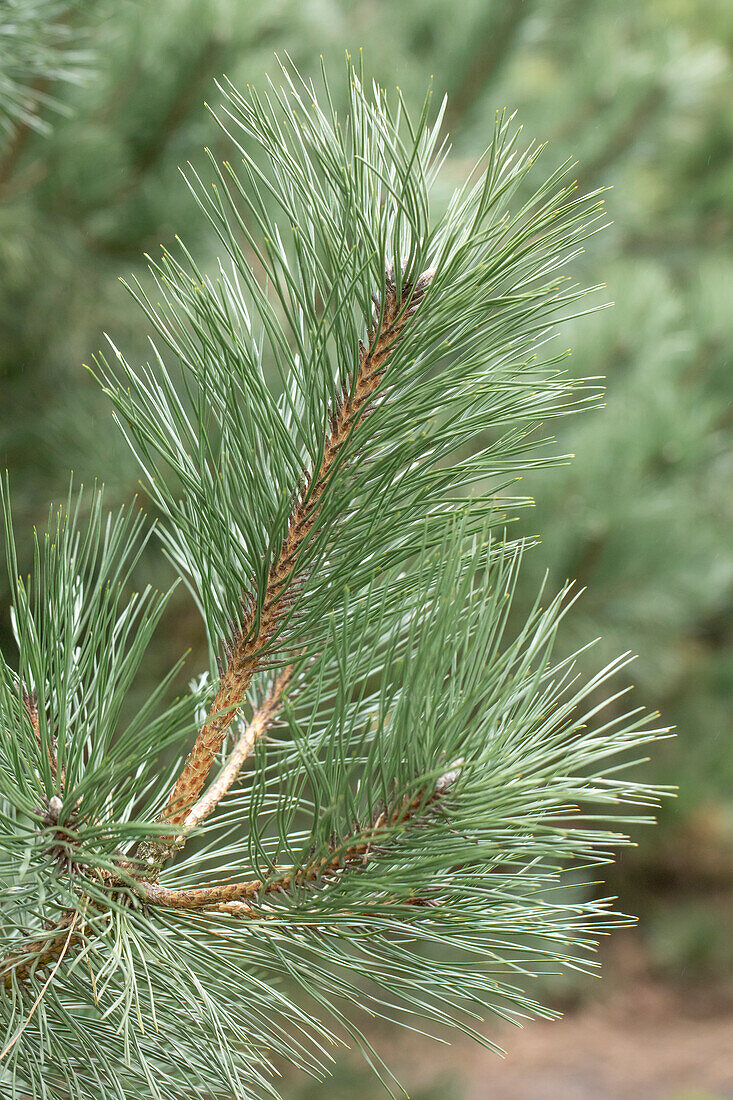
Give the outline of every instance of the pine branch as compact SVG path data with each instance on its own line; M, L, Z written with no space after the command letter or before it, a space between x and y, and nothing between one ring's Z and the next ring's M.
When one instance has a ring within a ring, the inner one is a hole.
M74 930L80 915L78 912L74 912L66 935L51 972L38 994L20 1028L0 1053L0 1061L2 1061L19 1040L29 1025L34 1014L41 1003L46 992L57 972L74 939Z
M333 842L331 854L290 872L267 879L187 890L170 889L134 876L136 862L119 865L124 877L96 871L95 877L102 878L108 889L114 890L121 886L130 887L149 904L177 910L213 912L262 920L277 918L262 908L262 899L274 895L283 895L294 888L321 885L335 880L348 870L362 867L392 844L402 829L419 826L435 810L457 778L460 769L453 769L441 776L430 790L401 798L391 811L384 810L376 814L370 826L337 845ZM82 944L85 940L81 933L72 934L79 913L69 909L42 938L21 941L21 946L0 959L0 976L6 989L16 982L27 981L33 973L53 965L70 949ZM227 764L204 800L196 806L187 825L199 824L214 808L236 777L233 765L242 741L246 741L251 752L252 736L261 736L290 678L289 670L278 677L278 683L258 711L259 720L250 723ZM411 898L408 904L418 904L419 898ZM97 902L95 910L102 911Z
M290 665L274 679L270 691L255 712L237 741L217 778L189 812L183 824L186 831L199 826L214 810L236 781L245 762L251 755L257 742L265 733L275 719L282 704L284 695L292 679L294 666Z
M244 701L253 676L262 662L263 654L276 636L291 605L293 588L299 583L294 571L297 559L312 533L329 479L356 424L366 413L388 366L390 352L401 338L430 281L430 272L419 277L414 288L406 283L399 300L393 280L388 279L385 290L385 310L369 334L369 345L360 344L358 365L352 383L333 400L320 467L305 473L279 554L271 565L265 590L260 603L250 600L241 624L235 628L227 644L227 664L221 676L219 687L204 724L166 805L162 819L172 824L183 824L202 790L228 729Z
M25 709L33 729L38 747L42 749L42 740L40 730L38 714L38 702L35 692L28 692L26 686L22 684L22 696ZM50 739L45 749L54 783L58 780L58 791L62 794L65 782L65 769L58 770L57 753L53 743Z
M438 779L432 790L421 790L416 795L403 797L391 810L383 810L376 814L370 826L339 844L333 843L331 854L295 870L269 879L186 890L164 888L156 883L135 882L135 886L150 903L174 909L211 911L255 918L263 916L259 904L264 897L275 894L284 894L296 887L319 885L333 880L349 869L362 867L385 849L385 844L394 843L396 832L409 826L415 827L423 821L426 815L433 812L458 777L459 769L452 769Z
M39 0L33 4L12 3L3 9L3 23L0 27L0 77L3 93L0 103L0 135L6 138L4 146L0 143L0 202L9 199L14 175L28 141L34 133L48 133L51 127L41 113L44 108L52 112L67 113L66 109L53 93L56 85L66 82L79 83L90 70L90 54L79 49L78 40L89 35L88 29L77 26L74 0Z
M129 589L144 542L141 517L107 516L95 494L87 521L72 496L37 541L33 577L19 577L8 502L4 499L18 670L0 663L0 930L3 1030L12 1036L4 1072L25 1092L75 1092L120 1100L276 1096L271 1077L280 1058L320 1074L323 1050L341 1030L359 1036L340 1006L361 1003L399 1022L407 1014L464 1028L487 1011L531 1015L543 1011L516 981L548 966L577 966L610 916L576 881L627 839L619 829L642 815L657 793L628 779L622 763L658 734L638 711L622 712L607 685L625 659L583 683L552 648L569 599L542 596L511 637L508 625L521 548L506 535L512 480L544 461L535 436L543 422L584 403L546 342L585 292L565 282L565 268L602 216L596 197L579 198L560 171L525 198L515 198L535 160L500 115L487 155L435 222L429 198L444 152L428 99L416 120L349 70L347 116L286 68L283 87L263 98L225 90L225 126L243 155L240 171L213 163L214 189L189 182L230 257L212 280L186 252L151 265L156 294L132 287L157 334L152 365L96 364L159 512L162 543L200 608L210 645L211 665L187 695L166 705L176 668L140 706L130 707L130 691L167 597ZM235 720L244 724L217 777L212 770ZM83 941L88 968L63 962ZM251 937L236 922L240 917L268 924ZM39 989L35 972L52 964L51 977ZM254 751L278 720L283 730Z
M6 201L7 197L8 183L12 178L18 163L29 138L34 131L30 121L26 121L15 125L7 142L0 155L0 201ZM34 83L29 100L24 109L34 114L38 106L31 97L41 97L45 92L48 82L45 78L41 78Z
M68 909L63 915L45 934L34 939L23 939L16 950L7 954L0 962L0 978L5 989L11 988L14 982L25 982L37 971L53 965L66 950L81 943L83 939L82 934L72 931L78 918L78 911Z

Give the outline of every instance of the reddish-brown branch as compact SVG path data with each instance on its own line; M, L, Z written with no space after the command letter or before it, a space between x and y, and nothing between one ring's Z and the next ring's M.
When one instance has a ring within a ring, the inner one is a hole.
M197 826L208 817L232 786L238 777L242 767L252 753L257 742L265 733L275 719L282 704L285 692L291 680L294 669L292 664L276 677L268 694L240 736L221 772L187 815L183 825L186 830Z
M290 665L275 678L267 695L253 715L234 747L226 763L215 780L190 810L182 824L183 831L182 835L143 841L137 848L134 860L120 865L124 869L139 878L154 879L163 863L185 844L186 834L210 815L236 780L247 758L251 755L258 740L266 733L276 718L284 700L285 692L293 674L294 666Z
M278 712L292 674L292 666L281 673L240 738L222 772L205 795L201 796L209 773L229 727L246 698L247 690L268 646L281 627L290 604L298 559L313 531L327 485L355 425L364 417L388 366L389 357L421 299L433 273L427 272L412 286L405 284L400 299L388 278L381 320L369 332L369 346L360 343L356 375L338 398L330 416L321 464L305 475L278 555L271 565L262 606L248 605L241 628L230 641L229 656L216 696L160 819L190 829L208 816L230 788L257 741L265 732ZM112 889L130 885L149 903L175 909L225 913L268 919L259 907L260 899L300 886L334 879L350 867L367 863L375 854L379 840L388 841L395 827L411 821L434 804L454 780L455 771L443 775L427 798L424 791L402 801L391 813L383 812L349 844L312 863L271 879L184 891L170 890L140 877L141 851L135 861L120 864L124 877L106 876ZM0 981L6 989L38 969L59 964L66 952L84 939L76 929L77 913L69 910L44 936L26 940L0 960ZM141 846L155 870L176 848L176 839L153 840ZM35 699L24 690L24 703L40 748L42 742ZM47 746L52 775L63 787L65 776L57 766L53 744Z
M308 542L316 522L327 484L356 422L365 414L385 372L391 351L399 340L429 282L428 274L421 277L413 287L406 284L399 299L392 281L387 284L382 317L369 334L369 347L361 343L354 384L343 392L330 416L330 425L320 466L306 475L288 524L287 532L277 556L270 567L266 589L261 604L252 603L246 608L242 626L230 642L228 662L221 677L218 691L164 810L162 820L182 826L200 795L230 725L244 701L253 676L259 667L268 646L281 628L291 603L294 577L299 556Z
M314 862L273 878L187 890L171 890L154 883L139 883L141 895L152 904L175 909L227 913L243 916L259 917L263 915L258 905L265 896L285 893L293 887L333 880L349 868L365 865L394 838L393 830L401 825L414 824L433 809L454 782L458 774L457 770L451 770L439 778L432 792L420 791L414 796L403 798L391 812L383 811L376 816L369 828L357 835L348 845L334 848L331 853Z
M334 881L349 869L364 866L394 840L394 829L401 826L417 826L438 804L457 778L457 767L442 775L428 794L423 788L415 796L403 798L391 812L383 811L376 816L369 828L354 837L348 845L335 848L325 857L274 878L188 890L170 890L155 883L136 880L127 881L144 900L153 905L182 911L227 914L243 918L262 920L279 919L276 910L262 908L263 898L284 893L294 887ZM34 972L58 962L68 950L82 943L84 936L74 930L78 912L68 910L57 923L42 937L26 941L0 961L0 981L7 990L12 984L13 976L21 983ZM429 904L419 897L405 898L405 904Z
M72 930L78 918L78 912L68 910L59 921L44 935L32 940L26 940L13 952L0 961L0 980L6 989L12 985L13 974L19 982L27 979L35 970L47 968L60 958L64 951L79 944L82 940L81 934Z

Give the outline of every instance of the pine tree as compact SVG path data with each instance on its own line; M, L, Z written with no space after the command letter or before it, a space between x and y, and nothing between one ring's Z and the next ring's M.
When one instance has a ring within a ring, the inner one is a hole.
M245 94L225 85L218 120L240 153L237 168L210 155L212 185L191 168L188 185L219 236L225 258L209 276L183 246L151 262L151 281L129 284L156 333L150 364L135 368L115 346L91 368L109 395L160 519L156 532L206 624L211 663L185 696L170 699L177 668L133 711L125 704L171 593L130 592L130 579L152 528L136 511L105 512L100 490L89 499L74 490L37 539L33 577L19 576L7 490L5 512L18 666L2 665L0 689L3 1044L1 1069L9 1097L276 1097L274 1078L283 1059L319 1076L346 1034L359 1043L389 1089L390 1075L358 1031L361 1009L410 1026L457 1027L491 1045L474 1024L485 1010L513 1020L546 1012L531 994L531 977L556 967L587 967L597 932L615 921L607 904L577 890L577 876L608 860L626 822L642 818L655 792L626 776L630 754L657 734L638 710L625 712L609 683L623 659L580 681L573 660L553 658L554 639L573 596L541 592L519 630L507 626L523 545L505 530L521 503L511 488L523 471L552 461L542 423L586 405L593 393L570 379L552 339L560 321L585 309L585 289L567 280L567 266L603 219L599 195L580 196L566 168L536 182L537 147L521 148L510 118L499 115L490 146L470 177L436 218L430 194L447 150L428 95L418 116L349 69L346 114L286 65L280 86Z
M41 106L41 121L53 122L50 135L29 130L0 196L0 450L13 475L19 561L30 567L32 525L43 523L49 500L63 496L69 474L103 477L110 506L132 499L139 475L109 424L109 408L81 364L97 345L99 331L112 332L131 359L144 358L146 334L133 300L118 292L120 271L145 276L141 256L180 233L206 271L212 262L211 238L178 180L177 165L198 159L210 135L202 106L214 74L225 71L238 86L263 80L273 49L287 50L309 76L322 56L337 65L346 46L364 45L372 73L416 103L428 72L449 94L448 126L454 151L436 185L438 204L462 179L486 140L486 125L497 105L516 106L526 134L550 141L545 162L578 159L584 186L613 185L608 201L612 226L573 267L577 279L607 283L606 298L618 304L603 317L574 321L565 332L577 375L604 378L608 408L551 425L561 451L579 456L567 468L537 473L525 483L538 508L524 513L524 532L542 531L544 551L527 555L515 608L530 608L545 568L556 586L572 575L588 588L559 643L566 654L589 637L601 637L601 656L589 655L584 671L627 646L641 652L633 673L638 696L682 732L656 751L648 775L666 783L685 777L678 798L665 801L662 826L623 858L623 868L633 871L649 947L660 964L670 921L675 923L673 966L697 967L705 954L715 975L725 965L712 952L726 921L710 915L730 883L733 760L726 731L733 697L733 554L731 550L731 370L731 151L733 147L733 27L729 0L608 4L598 0L449 1L249 0L159 0L154 20L138 0L74 4L74 33L51 46L82 47L93 54L83 84L56 81L48 90L63 112ZM192 639L196 628L181 589L168 613L181 621L154 641L139 686L150 685L174 657L168 641L177 631ZM170 577L152 551L143 566L146 578L163 587ZM692 847L707 869L694 886L681 851ZM211 143L219 159L232 158L223 131ZM6 618L0 625L0 647L13 651ZM647 890L650 880L671 884L665 892ZM11 53L2 39L0 69ZM1 577L0 602L9 594Z

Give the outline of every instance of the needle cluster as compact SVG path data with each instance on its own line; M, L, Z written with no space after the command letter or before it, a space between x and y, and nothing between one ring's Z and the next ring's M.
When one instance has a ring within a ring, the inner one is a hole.
M217 119L238 154L238 166L210 158L211 184L191 167L184 176L224 248L217 272L202 272L185 249L151 263L151 285L131 285L154 330L150 363L133 367L116 348L94 362L160 519L155 531L202 614L210 664L185 697L170 701L172 674L134 714L124 705L169 595L129 589L149 528L140 514L106 514L99 494L71 496L38 537L33 578L19 578L8 501L4 499L18 661L0 667L0 1002L5 1040L0 1059L4 1095L82 1098L276 1097L276 1068L285 1059L318 1077L347 1035L361 1045L390 1092L398 1087L358 1029L357 1006L404 1024L459 1028L489 1042L474 1022L489 1011L515 1020L544 1012L531 993L532 975L588 964L597 933L616 919L587 883L655 795L627 777L627 762L657 732L608 685L626 657L582 683L571 660L553 659L554 636L571 602L567 591L540 595L525 623L513 622L510 607L523 547L507 536L517 478L550 458L542 422L583 406L589 391L570 380L551 340L586 292L569 281L566 268L603 216L598 195L579 196L565 169L531 187L537 148L521 149L510 119L499 115L484 158L451 198L439 191L446 145L429 95L417 117L349 67L344 110L287 67L263 96L224 85Z

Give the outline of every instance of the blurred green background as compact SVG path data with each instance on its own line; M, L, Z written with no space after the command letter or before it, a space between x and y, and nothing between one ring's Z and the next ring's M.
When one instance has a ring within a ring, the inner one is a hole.
M202 165L204 143L223 156L228 150L202 102L217 102L213 78L224 72L238 85L276 73L273 52L288 52L305 74L317 74L322 54L329 72L340 73L345 50L364 50L366 72L418 104L429 79L450 97L447 118L454 148L441 186L460 183L489 137L497 107L516 108L527 137L548 141L543 171L572 156L584 189L608 185L609 228L593 239L575 269L580 278L608 285L596 301L613 300L614 308L577 321L564 331L576 375L605 377L606 407L557 425L561 451L575 454L573 464L526 479L538 506L522 520L526 530L540 532L543 545L527 555L524 594L531 599L546 568L554 585L572 576L587 588L562 636L566 649L600 636L590 664L630 649L641 655L633 667L638 702L659 708L678 736L657 748L647 769L659 782L679 784L679 798L664 805L659 828L642 833L610 877L623 907L642 916L630 956L612 957L606 990L562 987L552 993L561 1006L614 997L614 974L632 973L688 1002L703 987L715 1003L726 1004L733 988L733 367L733 4L728 0L260 0L3 1L0 28L0 460L11 472L17 527L28 553L31 527L66 490L70 469L86 483L99 476L113 500L131 498L137 474L116 433L107 404L83 368L107 331L132 359L145 357L145 319L117 281L120 274L145 273L144 251L155 254L178 233L205 263L217 247L176 169L187 161ZM191 608L181 599L149 670L151 677L171 661L180 637L203 643ZM480 1091L437 1065L419 1097L514 1096L512 1092ZM378 1095L372 1079L350 1069L331 1088L291 1086L292 1097ZM163 579L164 568L157 556L148 563L148 574ZM3 615L0 644L9 644L7 617Z

